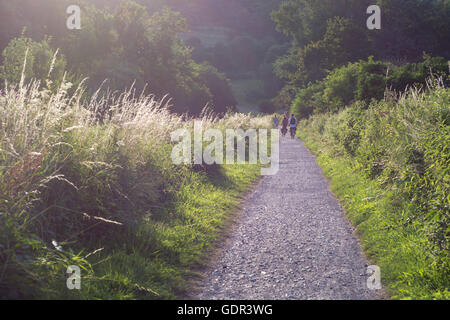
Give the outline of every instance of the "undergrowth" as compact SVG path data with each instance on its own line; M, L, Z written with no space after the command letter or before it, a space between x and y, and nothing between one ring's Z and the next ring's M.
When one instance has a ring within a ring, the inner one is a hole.
M450 157L449 145L450 137L450 90L437 81L426 91L412 89L400 96L389 95L381 102L374 101L369 105L358 102L338 113L316 115L300 123L299 135L310 149L318 155L318 162L331 182L332 189L341 201L349 218L356 227L362 241L363 248L371 260L381 268L381 277L389 295L395 299L450 299L450 266L449 262L450 234L450 177L449 173Z
M120 94L98 90L88 101L83 93L83 84L76 88L64 81L56 91L42 89L40 83L33 81L26 84L23 78L19 86L7 88L0 97L0 297L12 299L163 299L174 298L185 293L187 280L196 266L203 263L205 256L218 237L221 228L231 212L235 210L244 191L250 188L259 176L260 165L174 165L171 160L172 143L169 136L175 129L186 128L192 131L194 119L168 112L168 100L157 101L153 96L139 96L131 89ZM219 119L206 111L201 118L204 129L212 127L222 129L270 128L271 118L228 113ZM69 290L66 285L68 265L75 265L81 267L81 290Z

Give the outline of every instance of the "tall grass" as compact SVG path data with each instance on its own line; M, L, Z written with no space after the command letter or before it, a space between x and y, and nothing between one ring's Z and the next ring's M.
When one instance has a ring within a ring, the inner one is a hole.
M372 102L369 107L359 102L338 113L317 115L301 122L299 133L301 137L312 150L319 155L318 160L326 175L331 178L333 190L341 200L349 217L356 226L361 236L364 249L371 259L380 266L384 283L393 298L411 299L450 299L450 266L449 262L450 236L449 230L450 184L449 168L450 164L450 90L444 87L440 81L434 80L426 91L411 89L401 95L387 94L384 101Z
M218 230L239 202L241 195L258 176L258 166L221 166L212 171L202 170L190 165L178 166L172 164L170 134L178 128L192 129L194 119L170 113L168 109L169 98L158 100L153 96L139 95L132 89L122 93L99 90L89 99L85 98L83 86L72 88L70 83L63 82L57 90L42 89L42 84L32 81L27 84L22 80L19 86L7 87L0 95L0 298L100 298L104 299L173 298L182 293L194 265L202 263L206 253L218 235ZM206 111L201 117L204 126L225 129L271 127L271 118L229 113L220 118ZM70 291L66 286L66 269L70 264L82 267L82 289Z

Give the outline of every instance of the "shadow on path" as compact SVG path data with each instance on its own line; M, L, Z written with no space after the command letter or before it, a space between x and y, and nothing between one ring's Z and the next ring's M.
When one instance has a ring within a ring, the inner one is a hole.
M375 299L383 296L380 291L367 290L367 278L366 271L368 263L361 249L353 228L343 212L337 200L329 189L329 184L323 175L313 156L300 140L281 137L280 154L280 169L276 175L265 177L247 199L243 206L243 214L233 233L224 246L213 266L207 269L203 282L194 299Z

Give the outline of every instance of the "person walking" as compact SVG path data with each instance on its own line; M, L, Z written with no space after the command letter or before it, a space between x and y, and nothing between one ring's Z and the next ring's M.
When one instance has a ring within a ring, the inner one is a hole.
M295 138L296 131L297 127L297 120L294 115L293 113L289 119L289 122L291 138Z
M287 127L289 123L288 117L287 117L285 113L283 120L282 121L282 126L281 131L283 138L286 135L287 131Z
M275 117L273 119L274 127L277 128L278 128L279 124L279 120L277 116L275 114Z

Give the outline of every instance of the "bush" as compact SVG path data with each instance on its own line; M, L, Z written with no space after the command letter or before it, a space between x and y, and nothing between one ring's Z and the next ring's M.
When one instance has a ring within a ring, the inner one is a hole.
M450 165L449 141L450 137L449 115L450 109L450 90L441 85L423 92L415 88L393 99L373 102L368 106L361 101L339 112L316 115L300 122L300 133L307 144L320 154L319 163L323 163L325 172L330 172L333 185L339 185L336 191L340 196L351 219L358 227L367 251L381 268L390 294L398 298L449 299L450 263L448 254L450 247L450 235L449 231L450 181L448 169Z
M68 94L70 84L64 83L53 93L32 83L28 86L11 87L0 95L0 298L67 299L99 299L174 298L184 290L191 268L203 262L206 251L217 237L217 231L238 203L242 193L248 189L258 176L259 166L215 166L196 168L189 164L177 166L171 160L171 133L179 128L193 129L193 119L170 113L167 105L151 96L135 95L134 90L100 97L95 95L89 100L82 99L84 88L75 88L75 94ZM271 117L252 117L248 115L227 113L220 119L211 114L205 114L201 119L205 128L214 127L220 129L271 128ZM81 266L82 282L81 290L66 290L66 270L69 265Z
M396 92L401 92L409 87L425 88L427 79L431 74L436 78L442 77L447 85L449 72L448 67L448 63L444 58L425 56L423 62L419 63L409 63L402 66L396 66L392 64L379 61L374 61L371 57L366 61L361 61L349 64L345 66L334 69L322 80L314 83L309 83L306 87L299 90L291 106L292 112L299 115L302 118L306 118L315 113L336 112L357 101L362 101L367 104L374 100L382 100L387 89Z
M392 90L399 92L402 92L409 87L414 86L421 88L425 88L427 84L426 82L431 73L435 78L441 77L445 80L448 73L448 61L441 57L432 57L424 54L424 61L419 63L410 63L394 68L390 72L388 79L388 87Z
M300 90L296 96L292 104L291 112L298 116L299 119L309 117L315 110L317 106L322 106L323 104L322 97L322 93L324 85L323 83L318 83L312 84L310 83L307 88Z
M387 73L388 67L385 63L378 61L373 61L373 57L369 57L368 61L361 61L359 67L356 94L355 98L358 100L362 100L368 102L373 99L379 100L383 98L386 89L387 79Z
M0 78L10 84L19 84L22 78L22 71L25 80L35 79L41 82L41 86L45 86L48 79L53 82L52 88L56 88L61 82L63 78L66 65L65 57L52 50L49 44L50 39L46 39L40 42L36 42L22 35L21 37L13 39L3 51L3 64L0 68Z

